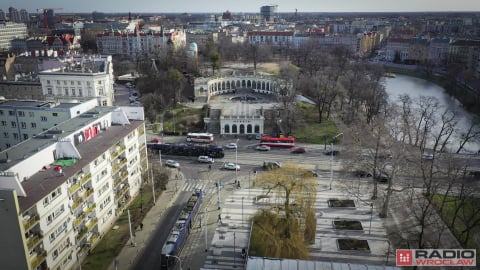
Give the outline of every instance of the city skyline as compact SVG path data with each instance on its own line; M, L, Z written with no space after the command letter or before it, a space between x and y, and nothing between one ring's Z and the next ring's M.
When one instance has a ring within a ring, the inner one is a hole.
M4 12L8 13L8 8L13 7L19 10L24 9L31 13L36 13L39 8L58 8L58 13L67 12L89 13L95 11L109 13L123 12L146 13L220 13L228 10L233 13L246 13L259 12L261 6L268 5L278 5L278 12L384 12L453 12L464 11L471 12L480 11L480 2L473 0L460 0L456 1L446 0L408 0L398 1L366 0L362 1L354 0L342 0L333 2L325 0L305 0L289 1L285 0L267 1L247 0L241 1L211 0L205 1L184 0L180 6L178 2L170 1L146 0L137 3L125 0L117 0L113 6L111 1L100 2L92 0L65 2L61 2L57 0L44 0L40 2L35 2L31 0L4 0L0 7Z

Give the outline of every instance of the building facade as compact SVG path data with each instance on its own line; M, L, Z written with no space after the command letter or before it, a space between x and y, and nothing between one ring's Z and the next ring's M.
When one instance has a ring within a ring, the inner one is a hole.
M7 51L11 49L12 47L11 41L15 39L24 39L28 37L27 28L26 24L22 23L4 22L0 22L0 51Z
M30 100L0 100L0 126L1 130L0 139L0 151L7 149L23 141L30 139L54 126L78 116L86 111L94 108L97 104L96 99L91 100L83 103L66 103L58 104L54 102Z
M73 119L48 130L38 136L0 153L0 197L1 201L0 208L0 237L8 244L0 247L0 258L4 269L21 269L52 270L75 269L88 252L97 245L102 235L112 228L116 219L140 191L144 174L148 169L145 131L142 107L117 108L113 107L97 107Z
M111 56L91 56L79 58L67 58L63 60L64 65L60 68L41 71L39 74L40 82L42 86L42 92L46 100L53 101L71 101L82 102L93 98L97 99L98 106L112 106L114 99L114 90L113 88L114 80L112 58Z

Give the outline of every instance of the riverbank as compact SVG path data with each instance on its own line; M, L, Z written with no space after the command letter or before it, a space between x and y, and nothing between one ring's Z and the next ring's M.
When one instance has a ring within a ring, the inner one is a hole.
M447 93L451 96L455 97L462 105L466 110L475 115L480 116L480 106L477 105L480 104L480 89L469 88L466 84L462 84L456 83L451 79L447 75L439 73L434 73L428 74L424 71L410 66L403 67L397 66L386 66L387 72L390 73L405 75L414 77L422 79L436 84L444 88Z

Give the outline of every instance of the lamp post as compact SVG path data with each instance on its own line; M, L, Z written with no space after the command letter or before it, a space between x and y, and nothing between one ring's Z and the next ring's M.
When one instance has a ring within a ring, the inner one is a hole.
M234 259L234 266L232 267L236 268L236 254L235 245L236 237L235 232L233 233L234 239L234 247L233 245L234 253L233 257Z
M169 257L173 257L175 259L179 261L180 270L182 270L182 264L181 260L178 256L172 255L168 255L167 253L166 257L168 258Z
M334 154L333 143L331 143L331 147L330 160L330 185L329 189L331 190L332 189L333 177L333 158Z
M370 219L369 230L369 234L371 234L371 228L373 213L373 203L370 204L371 208L371 214Z
M238 145L239 137L236 141L235 154L235 184L238 184L238 168L237 170L238 162L238 153L237 148L238 150Z
M220 187L220 183L217 179L217 207L219 211L221 209L220 204L220 192L219 194Z
M244 203L244 197L242 196L241 200L242 198L242 226L243 228L244 218L244 206L243 201Z

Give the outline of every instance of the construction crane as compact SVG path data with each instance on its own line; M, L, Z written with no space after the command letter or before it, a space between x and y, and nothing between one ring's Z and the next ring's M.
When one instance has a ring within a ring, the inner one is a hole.
M63 8L36 8L37 12L42 12L43 14L44 27L46 28L48 34L49 30L49 27L48 16L47 16L49 11L51 10L53 13L56 10L63 10Z

